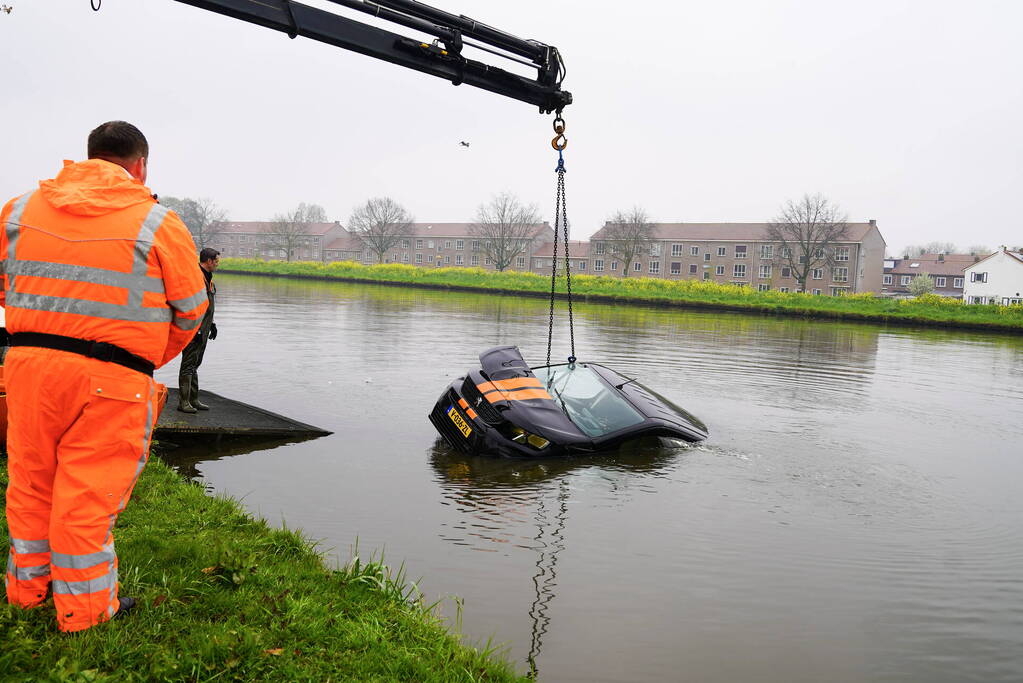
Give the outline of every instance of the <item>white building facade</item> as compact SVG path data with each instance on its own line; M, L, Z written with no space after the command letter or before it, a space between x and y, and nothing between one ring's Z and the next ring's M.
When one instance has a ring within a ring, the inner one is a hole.
M1003 247L1001 250L965 268L963 301L970 304L989 304L1010 305L1023 303L1023 253L1010 251Z

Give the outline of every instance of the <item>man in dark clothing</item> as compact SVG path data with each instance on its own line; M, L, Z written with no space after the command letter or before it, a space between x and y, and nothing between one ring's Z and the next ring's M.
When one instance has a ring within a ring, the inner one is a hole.
M201 250L199 255L200 267L206 283L206 288L209 305L202 320L199 331L183 351L179 374L179 401L178 410L187 413L195 413L199 410L209 410L209 406L199 400L198 376L197 371L202 361L207 341L217 337L217 327L213 322L216 287L213 281L213 273L219 266L220 251L207 247Z

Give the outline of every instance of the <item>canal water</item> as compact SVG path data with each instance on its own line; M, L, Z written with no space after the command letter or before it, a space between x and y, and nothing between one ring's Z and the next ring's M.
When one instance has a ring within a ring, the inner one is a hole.
M703 419L712 438L690 449L647 444L595 458L526 461L465 457L440 445L426 415L448 382L476 364L479 351L497 344L515 344L535 366L545 362L547 302L536 299L223 275L218 280L218 339L210 343L200 375L203 387L334 431L329 437L238 454L238 448L177 454L215 490L240 498L255 515L306 531L336 563L374 553L404 570L470 642L500 644L519 670L551 682L755 681L1020 681L1023 669L1023 338L710 312L583 304L576 306L576 355L633 376ZM569 355L566 323L556 330L554 357ZM157 376L175 386L176 364Z

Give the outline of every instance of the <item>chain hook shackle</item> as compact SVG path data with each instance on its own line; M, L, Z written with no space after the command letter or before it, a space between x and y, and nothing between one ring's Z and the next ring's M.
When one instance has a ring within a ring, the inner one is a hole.
M564 134L566 129L566 125L564 120L559 113L554 120L553 126L556 136L552 139L551 144L554 149L560 152L566 148L568 143L567 137Z

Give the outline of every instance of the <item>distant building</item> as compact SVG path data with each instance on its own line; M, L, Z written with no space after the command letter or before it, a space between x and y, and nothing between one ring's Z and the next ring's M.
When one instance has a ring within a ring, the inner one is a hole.
M934 284L934 294L959 299L963 298L964 282L965 278L964 269L981 257L969 254L939 254L929 253L910 258L885 258L884 263L884 271L882 287L882 295L892 297L910 297L909 284L915 276L922 274L930 276Z
M991 304L1010 305L1023 303L1023 252L1010 251L1003 246L1000 250L967 266L964 271L965 283L963 296L966 303L977 304Z
M223 256L231 257L275 259L285 260L287 255L277 239L270 233L272 222L224 222L215 224L208 245L219 250ZM306 223L297 237L291 256L291 260L302 261L321 261L324 245L347 233L338 221L326 223Z
M435 223L412 223L410 236L402 239L384 254L383 263L400 263L428 267L477 267L494 271L495 265L483 250L482 238L473 234L472 223ZM324 260L355 260L369 264L377 262L377 255L371 250L366 248L359 237L346 231L326 246ZM534 252L544 243L552 243L554 238L553 229L546 222L535 225L535 237L531 244L519 255L514 258L507 270L529 271Z
M780 255L780 246L767 237L768 223L657 223L655 227L655 241L649 253L639 256L630 266L629 277L656 277L670 279L696 279L749 286L761 290L797 291L798 283ZM881 292L885 243L874 220L863 223L849 223L846 238L833 244L835 267L814 269L806 283L807 293L838 296L850 293ZM608 228L607 224L590 237L590 266L594 274L621 275L623 265L613 254L604 239Z
M572 273L587 274L591 272L589 251L591 246L587 241L569 241L569 260ZM554 256L554 242L550 241L541 245L534 251L530 270L541 275L550 275ZM564 244L558 243L558 272L563 274L565 266L565 259Z

